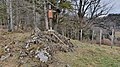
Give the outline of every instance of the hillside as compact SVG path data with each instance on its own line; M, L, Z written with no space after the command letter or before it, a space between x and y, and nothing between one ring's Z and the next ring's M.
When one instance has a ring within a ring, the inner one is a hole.
M112 50L110 46L101 45L103 46L100 46L86 43L82 43L78 41L71 41L74 43L79 46L78 47L77 49L76 47L76 51L68 53L59 53L55 55L59 58L60 61L70 64L71 67L119 67L120 65L120 47L113 47Z
M96 21L97 22L96 26L99 27L106 29L111 29L113 26L118 32L120 28L120 22L119 24L120 20L120 14L110 14L107 16L98 18Z
M74 44L75 48L74 51L70 52L64 52L58 51L53 55L54 59L54 60L55 61L50 64L49 62L49 67L119 67L120 65L120 47L115 47L115 46L112 48L109 46L102 45L102 46L95 45L87 43L82 43L76 40L72 40L70 41ZM31 59L27 57L23 60L26 60L24 64L20 65L20 60L19 55L20 55L19 51L24 49L21 48L21 47L25 40L29 38L30 34L31 33L8 33L6 32L2 33L1 31L0 36L0 67L9 67L7 66L12 67L34 67L34 64L35 65L39 65L35 67L39 67L40 63L41 62L37 59ZM10 50L10 57L8 52L5 52L5 49L9 47L9 48L11 48L6 50ZM5 58L1 57L3 56L7 58ZM48 66L44 66L42 67L46 67Z

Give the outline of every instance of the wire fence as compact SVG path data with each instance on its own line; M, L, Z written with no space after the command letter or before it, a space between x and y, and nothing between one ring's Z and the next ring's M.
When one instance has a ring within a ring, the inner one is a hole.
M98 28L100 29L97 29L93 30L95 29L88 31L90 32L83 31L82 29L77 32L72 31L68 31L67 29L67 32L63 31L65 32L60 32L61 34L71 39L79 40L83 42L88 42L101 45L103 44L104 45L108 45L112 47L113 46L120 46L120 32L119 32L114 29L109 30Z

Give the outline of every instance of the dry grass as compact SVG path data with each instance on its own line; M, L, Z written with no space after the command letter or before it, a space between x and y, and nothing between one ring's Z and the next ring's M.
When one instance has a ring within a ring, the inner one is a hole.
M101 45L103 46L93 45L92 45L88 43L82 43L78 41L71 41L78 46L78 47L75 52L64 53L60 52L56 54L56 56L59 60L60 61L70 65L72 67L119 67L120 65L120 47L115 47L111 48L110 46Z
M115 36L117 37L120 37L120 32L115 32Z
M106 45L99 46L95 44L94 45L92 44L86 43L82 43L76 40L71 40L74 45L78 46L75 50L74 52L70 52L66 53L62 52L57 52L55 55L55 56L58 60L59 61L65 64L69 64L72 67L119 67L120 65L120 47L115 47L114 45L112 49L110 46L104 46ZM18 49L14 43L16 41L21 41L21 42L26 40L26 37L27 39L30 35L30 33L13 33L3 32L5 33L1 33L1 37L2 35L5 39L6 40L2 40L0 43L0 46L1 48L1 45L10 44L8 45L13 45L14 47L15 48L11 48L16 50ZM13 57L12 57L8 59L9 61L0 62L0 64L1 64L5 67L16 67L18 66L15 66L19 64L15 61L18 61L17 58L18 58L18 54L17 53L19 52L15 51L17 52L14 52ZM1 55L4 54L4 49L0 48L0 55L1 53ZM31 67L29 66L27 65L27 67ZM26 67L26 65L24 66ZM59 67L61 67L60 65Z
M0 61L0 67L2 65L4 67L18 67L19 63L18 65L18 59L17 61L18 57L18 53L19 53L17 50L21 49L16 46L21 45L19 44L26 40L26 37L27 39L30 35L30 33L29 32L25 33L21 33L11 32L13 33L7 32L1 32L0 30L0 36L3 36L1 37L2 39L0 39L0 58L2 54L3 55L7 53L5 53L5 47L4 49L5 45L7 45L12 49L13 53L12 52L13 56L4 61ZM3 38L4 38L5 39L3 39ZM18 42L20 43L17 43Z

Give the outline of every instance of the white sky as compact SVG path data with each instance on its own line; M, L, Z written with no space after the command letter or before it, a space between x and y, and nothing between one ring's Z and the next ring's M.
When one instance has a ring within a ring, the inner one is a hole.
M110 3L114 5L110 12L111 13L120 13L120 0L102 0L107 3L110 2L112 2Z
M115 13L113 14L119 13L120 15L120 0L102 0L102 3L107 4L105 3L110 3L111 5L110 4L110 8L112 4L113 6L109 13ZM78 0L78 1L79 1L80 0Z

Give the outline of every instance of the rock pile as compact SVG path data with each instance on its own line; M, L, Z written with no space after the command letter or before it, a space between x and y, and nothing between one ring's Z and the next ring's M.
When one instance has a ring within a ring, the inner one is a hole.
M34 30L36 31L29 36L31 37L29 37L23 41L19 41L15 40L17 41L9 40L13 42L8 42L10 43L3 46L1 46L0 55L0 64L1 62L4 67L3 62L7 62L7 63L12 61L14 63L15 67L51 67L48 65L55 64L57 63L55 62L58 62L57 64L60 64L59 63L58 60L54 57L55 53L60 52L70 52L74 51L74 46L70 41L70 39L65 37L54 31L41 31L38 29L36 30Z
M41 61L39 62L46 63L52 63L54 59L53 56L57 51L68 52L72 52L74 50L74 46L73 45L70 41L71 40L61 35L54 31L45 31L43 32L39 30L39 31L36 32L31 35L30 38L29 38L26 40L24 46L23 44L23 49L25 49L25 50L21 52L21 57L30 56L32 58L37 58Z
M53 54L57 51L61 51L66 52L73 51L73 47L74 47L72 43L69 41L71 40L61 35L54 31L47 31L43 32L39 31L38 33L35 33L32 35L31 36L25 43L24 49L25 48L29 51L34 50L32 49L40 50L41 50L41 49L46 51L52 55Z

